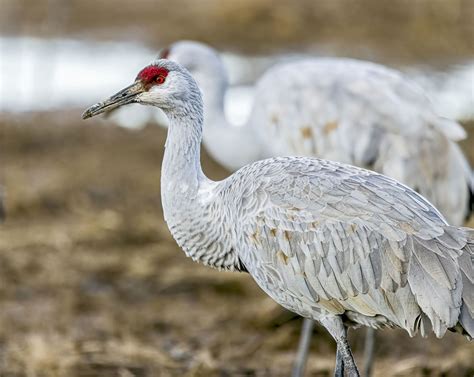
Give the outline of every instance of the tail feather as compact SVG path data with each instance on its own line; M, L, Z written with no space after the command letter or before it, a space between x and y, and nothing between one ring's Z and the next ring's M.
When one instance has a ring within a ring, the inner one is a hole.
M459 319L459 323L461 327L461 334L465 335L471 341L474 337L474 319L472 315L466 307L464 304L461 308L461 311Z
M461 327L461 333L465 335L470 339L474 339L474 231L470 229L467 230L469 239L468 242L463 250L463 254L458 259L461 271L463 287L462 296L462 303L460 315L458 320Z
M433 122L442 133L449 139L453 141L458 141L463 140L467 138L467 134L465 130L458 122L442 117L437 117L435 121Z

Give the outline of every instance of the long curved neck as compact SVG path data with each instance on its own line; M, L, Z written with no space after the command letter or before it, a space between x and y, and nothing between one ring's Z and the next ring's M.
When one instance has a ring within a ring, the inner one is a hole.
M191 112L170 110L167 114L169 121L168 135L166 141L162 169L162 183L163 195L168 195L173 198L177 195L182 194L194 194L198 191L200 182L207 180L201 168L200 161L200 145L202 137L202 115L200 114L193 116Z
M185 251L186 255L209 266L221 269L242 270L243 268L232 246L231 236L222 225L226 220L215 202L213 189L217 184L206 177L202 171L200 161L200 145L202 134L202 113L191 111L177 112L173 110L166 112L169 119L169 126L163 162L161 180L163 209L165 220L173 236L180 247Z
M237 126L230 123L225 116L224 105L224 100L226 92L228 88L228 83L224 73L219 74L217 72L215 76L207 75L195 75L203 94L204 112L204 119L203 142L206 149L212 157L229 170L233 171L251 162L258 160L261 155L260 146L254 132L253 128L248 124L241 126Z

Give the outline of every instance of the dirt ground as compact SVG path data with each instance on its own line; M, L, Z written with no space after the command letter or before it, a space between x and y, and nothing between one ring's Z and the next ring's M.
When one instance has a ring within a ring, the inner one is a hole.
M163 221L160 200L160 171L165 131L152 124L141 131L130 131L115 127L105 120L82 121L78 112L2 117L0 123L2 179L5 186L7 219L0 231L0 377L68 377L263 376L288 376L297 343L301 321L279 307L261 291L247 274L217 272L199 265L186 258L173 241ZM411 338L401 331L388 330L377 333L375 376L474 376L474 345L458 335L448 334L443 340ZM318 327L315 332L307 376L332 376L335 346L324 330ZM212 178L223 178L227 173L204 155L204 169ZM357 330L350 335L357 359L362 360L363 330ZM473 138L462 146L472 154Z

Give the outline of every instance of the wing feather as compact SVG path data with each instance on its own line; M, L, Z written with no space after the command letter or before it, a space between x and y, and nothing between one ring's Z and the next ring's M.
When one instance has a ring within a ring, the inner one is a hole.
M463 301L463 284L459 265L467 243L466 230L448 226L437 210L415 192L391 179L365 170L323 160L300 158L276 158L253 164L233 175L243 180L231 182L237 191L241 185L250 185L264 193L263 200L258 205L249 200L237 200L236 207L241 216L236 223L245 225L244 230L248 234L240 248L244 253L242 259L258 283L278 301L294 311L308 313L317 307L326 312L338 314L345 310L358 312L366 316L383 316L393 323L404 328L412 335L419 330L426 334L428 318L437 336L442 336L447 329L456 326ZM277 272L272 274L272 289L267 288L267 264ZM463 267L468 280L472 282L472 267ZM464 299L470 312L474 301L469 297ZM251 191L239 190L247 195L252 195ZM251 203L250 207L242 208L243 203ZM247 241L256 237L258 242Z

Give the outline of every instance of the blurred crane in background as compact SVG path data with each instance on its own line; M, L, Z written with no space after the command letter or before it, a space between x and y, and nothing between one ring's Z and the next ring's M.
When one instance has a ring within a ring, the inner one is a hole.
M277 302L292 311L320 322L334 338L337 344L335 376L359 376L346 335L346 328L351 326L400 327L413 336L419 331L424 336L430 329L440 338L449 330L474 337L474 229L449 226L440 213L420 195L391 178L346 164L306 157L272 158L247 165L223 181L212 182L202 172L200 157L203 121L203 104L199 87L189 73L174 62L161 59L140 71L134 83L108 99L86 109L84 119L133 102L160 107L170 121L162 170L162 203L166 222L175 239L188 256L211 267L249 272L263 290Z
M472 210L473 183L471 169L456 142L466 136L461 126L456 122L436 116L428 99L421 90L396 71L373 63L347 59L308 59L279 64L268 70L256 84L255 100L250 117L244 126L234 126L227 121L224 112L224 98L228 85L226 70L217 52L209 46L194 41L181 41L161 50L160 56L180 63L190 71L203 92L205 121L203 140L205 147L216 160L232 171L263 158L278 156L313 156L352 164L381 173L396 179L414 189L433 203L443 214L450 224L461 225ZM313 325L311 320L305 319L293 376L303 376ZM373 330L369 328L366 341L365 375L370 376L373 357Z

